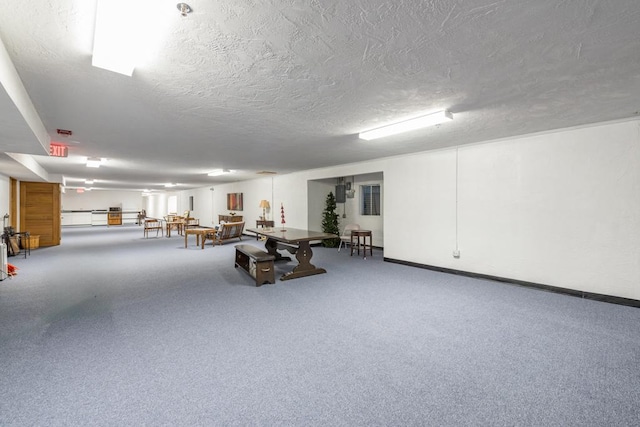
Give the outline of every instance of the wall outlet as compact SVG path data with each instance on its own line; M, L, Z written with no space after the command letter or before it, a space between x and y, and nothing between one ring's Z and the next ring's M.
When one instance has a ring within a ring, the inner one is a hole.
M459 258L460 256L460 251L456 249L456 250L453 251L453 257L455 258Z

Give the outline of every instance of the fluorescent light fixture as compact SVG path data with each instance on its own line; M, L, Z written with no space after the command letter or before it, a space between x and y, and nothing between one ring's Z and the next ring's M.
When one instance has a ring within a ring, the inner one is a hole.
M90 185L94 184L94 182L96 181L92 180L87 179L86 181L85 179L85 184Z
M170 183L165 183L164 186L166 188L171 188L176 186L178 184Z
M97 4L95 26L92 65L101 68L128 76L132 75L135 65L136 55L138 48L137 38L135 32L144 30L136 28L135 21L140 17L132 8L136 3L129 0L98 0Z
M218 169L208 173L208 176L212 176L212 177L216 176L220 176L226 174L232 173L236 172L234 170L224 169Z
M396 123L386 126L360 133L358 138L366 140L371 140L397 134L422 128L442 123L453 119L453 115L449 111L445 110L439 112Z
M88 167L95 168L99 168L102 163L102 159L100 158L88 158L87 161L86 166Z

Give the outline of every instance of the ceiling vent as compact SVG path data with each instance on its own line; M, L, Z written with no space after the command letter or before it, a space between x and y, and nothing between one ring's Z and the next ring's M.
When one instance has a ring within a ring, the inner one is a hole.
M70 130L61 129L57 129L57 134L68 137L72 135L72 131Z

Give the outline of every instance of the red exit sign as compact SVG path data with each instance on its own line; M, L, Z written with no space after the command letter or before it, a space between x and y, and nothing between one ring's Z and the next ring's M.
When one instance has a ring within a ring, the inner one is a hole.
M57 157L68 157L68 147L64 145L60 144L50 143L50 153L49 151L50 156Z

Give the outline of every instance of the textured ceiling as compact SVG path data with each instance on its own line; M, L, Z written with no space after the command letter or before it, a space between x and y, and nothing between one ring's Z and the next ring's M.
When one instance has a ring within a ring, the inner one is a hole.
M257 176L256 171L269 170L280 174L602 121L632 117L640 111L640 2L636 0L506 0L415 0L371 1L313 0L302 1L198 0L188 1L194 12L182 19L174 1L157 0L154 7L166 9L165 19L149 30L156 42L130 78L90 66L95 2L86 0L0 0L0 36L44 125L54 141L63 141L71 147L69 159L34 156L51 176L63 175L72 186L75 179L96 178L101 188L161 189L164 182L181 183L180 189ZM455 115L452 123L378 141L359 141L356 133L394 121L447 108ZM15 109L0 95L0 128L15 127ZM84 168L84 157L108 157L109 163L97 170ZM16 151L10 131L0 131L0 151ZM205 175L218 167L239 170L231 178L213 178ZM56 135L56 128L73 129L73 136L67 140Z

